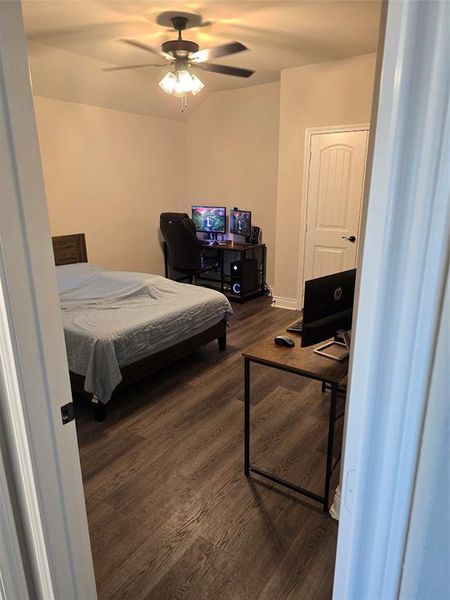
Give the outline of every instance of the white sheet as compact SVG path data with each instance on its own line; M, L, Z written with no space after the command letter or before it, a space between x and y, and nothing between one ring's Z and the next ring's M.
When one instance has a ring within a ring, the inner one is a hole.
M205 288L174 282L160 276L137 273L101 271L93 273L76 287L61 293L60 297L67 352L70 370L84 376L86 391L96 395L101 402L107 403L113 391L122 379L120 368L156 353L207 329L233 312L224 294Z
M91 263L73 263L75 264L61 265L56 267L59 292L66 292L79 286L90 278L93 274L105 270L101 267Z

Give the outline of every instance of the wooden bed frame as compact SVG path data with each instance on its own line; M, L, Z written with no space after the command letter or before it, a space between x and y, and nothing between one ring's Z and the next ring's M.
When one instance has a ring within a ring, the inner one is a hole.
M166 349L156 353L146 358L121 368L122 381L114 391L113 396L122 389L143 379L206 344L217 339L220 351L226 350L226 320L224 319L208 329ZM85 233L57 236L52 238L55 262L56 266L83 262L87 262L87 253ZM70 371L70 379L73 393L89 397L93 403L96 421L103 421L106 417L106 405L98 402L88 393L84 389L85 378Z

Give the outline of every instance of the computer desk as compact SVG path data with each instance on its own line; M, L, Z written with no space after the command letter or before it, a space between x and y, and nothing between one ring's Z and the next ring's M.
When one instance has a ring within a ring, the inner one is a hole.
M336 416L337 401L340 394L345 394L346 380L349 362L348 358L338 361L316 354L312 351L321 344L304 348L300 346L301 340L300 336L295 336L296 345L292 348L279 346L274 343L274 336L279 335L286 335L286 329L259 342L243 352L244 362L244 472L247 477L253 472L269 480L321 503L323 507L324 513L328 511L330 491L330 482L332 474L340 460L340 453L333 464L334 435L336 420L343 415ZM323 495L280 478L273 474L253 466L250 459L250 422L251 362L322 382L322 391L330 389L330 403L328 425L328 435Z
M196 277L196 281L200 283L203 281L220 285L220 291L226 295L229 299L239 301L242 303L252 298L264 295L266 290L266 255L267 249L266 244L262 243L254 244L240 243L228 241L226 242L219 242L218 245L212 245L202 244L202 249L205 254L210 253L217 253L219 260L219 279L205 276L201 274ZM255 254L259 254L259 258L258 262L260 266L258 269L260 285L258 289L241 296L236 295L225 291L225 288L230 279L230 275L225 272L225 255L230 252L238 254L238 260L243 260L251 256L255 258ZM169 279L170 273L167 251L167 246L165 242L163 243L164 257L165 277Z

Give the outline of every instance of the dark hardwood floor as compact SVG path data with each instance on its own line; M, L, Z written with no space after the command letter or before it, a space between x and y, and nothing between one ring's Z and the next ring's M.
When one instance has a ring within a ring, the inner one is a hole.
M253 477L248 480L243 476L243 349L295 320L297 313L270 307L270 300L263 298L234 307L226 352L220 353L216 342L126 391L112 404L107 421L96 424L84 400L76 401L77 426L89 524L99 598L105 600L228 599L232 600L323 599L331 598L337 531L337 524L316 504ZM253 366L252 462L283 477L320 491L323 484L329 395L321 392L321 384L263 367Z

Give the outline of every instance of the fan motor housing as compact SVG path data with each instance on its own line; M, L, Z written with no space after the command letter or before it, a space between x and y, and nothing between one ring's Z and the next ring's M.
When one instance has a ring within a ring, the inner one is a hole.
M198 44L194 42L186 40L171 40L163 43L161 47L163 52L173 55L175 57L185 57L192 53L198 52L199 48Z

